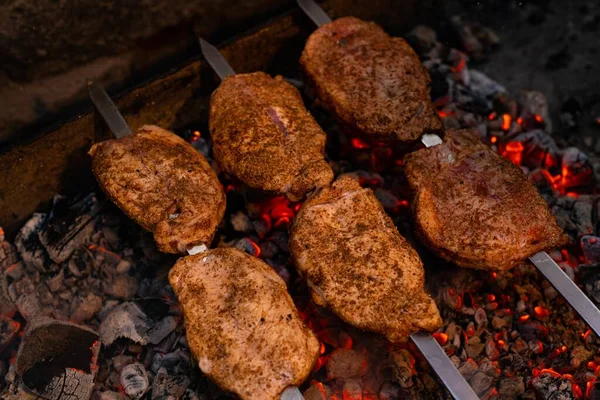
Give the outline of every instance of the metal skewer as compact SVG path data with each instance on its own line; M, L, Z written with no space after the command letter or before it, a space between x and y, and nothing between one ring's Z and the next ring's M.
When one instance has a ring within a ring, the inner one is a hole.
M600 336L600 311L585 294L551 258L546 252L539 252L528 258L536 267L551 283L555 288L568 302L587 323L594 332ZM311 19L318 26L332 21L313 0L297 0L300 7ZM442 140L437 135L427 134L421 138L422 143L427 147L431 147L442 143Z
M121 138L133 133L122 115L110 97L103 88L95 83L91 83L88 89L90 98L92 102L105 121L111 131L116 138ZM188 254L191 255L197 254L207 250L207 246L204 244L196 245L187 249Z
M231 75L235 75L235 72L217 48L201 38L199 38L202 53L206 60L218 77L222 80ZM280 400L304 400L304 397L298 388L294 386L289 386L284 390L280 396Z
M410 336L448 389L456 399L461 400L479 399L435 339L429 334L417 333ZM232 75L232 69L218 49L202 39L200 39L201 48L204 56L215 72L221 78ZM289 387L281 396L281 400L304 399L297 388ZM322 16L312 20L324 20ZM324 13L316 4L312 3L325 15ZM441 143L441 139L436 136L437 140ZM285 397L288 396L301 396L299 397ZM220 67L225 67L220 71Z
M480 399L449 358L443 349L430 333L417 332L410 335L412 340L421 352L453 397L458 400L463 400ZM331 22L331 18L312 0L296 0L299 6L317 26ZM422 142L428 147L434 146L442 143L441 137L435 135L431 135L427 134L422 137Z

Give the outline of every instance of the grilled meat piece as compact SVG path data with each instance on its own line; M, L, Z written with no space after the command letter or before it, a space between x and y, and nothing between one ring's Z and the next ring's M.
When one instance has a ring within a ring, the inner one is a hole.
M169 280L183 308L185 318L187 341L202 371L223 388L237 394L243 399L277 399L287 386L298 386L306 379L318 357L320 346L316 337L302 322L283 281L267 264L241 251L231 248L219 248L199 254L181 258L170 271Z
M414 51L404 39L390 37L378 25L352 17L345 17L321 26L309 37L301 57L300 62L310 83L314 87L318 103L335 115L342 124L351 128L355 133L374 140L397 140L403 142L415 141L425 133L434 133L442 131L442 124L430 99L430 77Z
M340 177L329 187L322 189L307 200L300 209L291 228L290 249L299 273L306 279L315 303L328 307L345 321L359 328L381 333L393 342L405 342L411 333L420 330L433 331L440 327L442 321L433 299L424 292L424 269L418 254L398 232L371 190L361 188L357 182L349 177Z
M92 156L92 169L101 187L110 199L130 217L146 229L153 232L158 247L161 251L169 253L185 253L187 247L200 244L210 245L216 229L225 212L225 196L216 174L202 155L188 143L176 135L159 127L147 125L125 138L110 140L95 144L88 153Z
M285 195L291 200L299 200L308 192L316 188L329 184L333 178L333 173L324 159L325 134L304 106L301 96L297 89L279 77L273 78L262 72L235 75L226 78L212 95L210 111L210 130L214 144L214 155L221 168L252 188L272 193Z
M415 192L414 207L417 234L423 242L441 257L464 267L495 270L509 269L539 251L556 247L565 243L567 238L558 225L547 204L519 168L497 154L465 130L447 131L443 144L411 153L405 157L406 173L409 183Z

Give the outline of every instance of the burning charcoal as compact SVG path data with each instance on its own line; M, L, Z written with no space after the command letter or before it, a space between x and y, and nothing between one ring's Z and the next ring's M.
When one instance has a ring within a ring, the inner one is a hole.
M149 386L149 381L147 373L143 365L137 363L128 365L122 369L120 376L120 381L126 395L133 399L139 399L145 394Z
M11 343L20 329L20 323L5 316L0 315L0 353L2 353ZM0 376L4 376L1 373Z
M383 384L379 393L379 400L393 400L405 398L409 397L404 393L402 389L396 385L388 382Z
M538 129L517 134L511 141L522 143L522 164L530 168L545 167L551 164L557 164L558 162L559 150L557 144L551 136L542 130Z
M568 379L553 371L543 372L532 380L532 386L541 398L549 399L550 398L558 400L576 400L577 398L574 393L571 380Z
M580 245L584 255L586 261L593 262L600 262L600 240L597 236L589 235L583 235L580 240Z
M327 379L345 379L362 377L366 373L367 361L367 357L366 355L354 350L349 350L341 348L335 350L331 353L330 358L326 366L327 374Z
M154 379L152 389L152 399L164 399L168 398L175 399L181 399L191 382L187 376L169 376L165 368L161 368Z
M521 111L520 116L523 122L528 126L530 121L532 128L536 124L543 124L545 132L553 132L552 127L551 120L548 109L548 103L546 98L543 93L536 91L521 91L518 101L521 107Z
M359 380L354 379L350 379L345 381L343 387L343 392L344 398L351 399L361 399L363 391L362 386Z
M498 385L498 393L506 398L516 398L523 393L524 393L525 389L524 381L522 377L517 377L513 378L507 378L501 379Z
M552 207L552 211L556 218L558 223L571 237L576 238L593 233L595 228L592 217L594 208L592 196L580 196L576 199L570 196L563 196L558 198Z
M8 286L8 296L11 302L16 306L18 310L24 317L28 319L38 315L42 307L37 295L34 280L27 273L22 263L17 263L5 272L7 276L12 278L14 282Z
M461 374L464 378L468 380L476 373L478 369L478 365L472 358L468 358L466 362L463 363L458 369Z
M318 382L310 386L303 394L305 400L328 400L333 393L331 389L327 385L320 383L322 382Z
M476 308L474 316L475 323L476 323L478 328L484 326L486 326L488 322L487 315L484 309L480 308Z
M95 396L93 400L127 400L127 397L118 392L108 391L104 391L106 392L101 392L96 395Z
M476 336L477 337L470 338L466 347L467 352L469 357L474 358L475 358L481 354L485 348L485 344L480 342L480 338Z
M116 274L112 276L112 281L103 281L102 286L105 294L121 299L126 300L133 298L138 288L138 283L136 278L127 274Z
M103 341L107 346L113 343L117 338L121 337L126 338L143 345L150 343L157 344L170 334L177 326L177 321L175 317L169 316L163 318L157 321L153 321L134 303L130 302L126 302L114 308L111 312L102 322L100 326L99 331Z
M405 349L400 349L402 350L392 352L391 354L393 362L392 372L393 380L399 384L403 388L411 388L414 384L412 377L415 373L414 369L415 363L415 359L409 351Z
M475 36L472 31L470 23L464 21L460 16L456 15L451 18L450 21L452 27L460 38L463 49L468 53L474 55L481 56L483 52L483 46Z
M484 99L490 98L494 96L499 93L505 93L507 92L504 86L501 85L492 79L482 72L476 70L470 69L470 83L469 88L473 94L477 97Z
M46 249L51 259L58 263L62 263L68 259L74 250L87 242L93 231L94 227L92 222L100 209L95 194L92 193L73 204L68 204L67 199L60 196L55 197L53 203L53 207L46 220L42 230L38 232L39 239Z
M418 25L412 31L407 34L406 39L417 53L422 56L427 54L431 52L436 46L439 46L439 41L438 43L436 32L428 26Z
M89 399L93 388L94 378L97 372L96 360L100 349L99 335L91 329L66 322L53 320L48 318L39 318L31 321L21 343L16 360L16 371L22 378L23 384L31 391L51 400L59 400L67 397L71 399Z
M510 326L510 322L503 318L497 317L493 317L492 321L492 325L494 328L495 329L500 330L505 329Z
M131 364L134 362L134 358L132 356L126 355L117 355L112 358L112 364L113 368L116 372L120 372L124 366Z
M493 381L492 377L488 376L488 375L481 372L476 372L470 380L471 386L476 393L480 395L488 391L492 385Z
M392 194L389 190L387 190L380 188L375 188L374 193L377 198L383 207L387 210L393 209L398 206L399 202L398 198Z
M255 242L248 238L243 238L238 241L234 247L247 253L253 256L258 257L260 254L260 248Z
M15 244L23 261L34 266L40 270L43 270L48 258L46 253L38 237L38 233L42 228L46 220L46 214L35 213L32 217L20 230L15 239Z
M589 297L597 304L600 305L600 270L599 272L593 273L588 276L585 283L584 288Z
M249 233L253 229L251 219L244 213L240 211L231 216L231 223L235 231L240 232Z
M9 242L5 240L4 234L4 230L0 227L0 271L1 271L18 261L18 256L16 248Z
M102 306L102 300L103 299L91 292L90 292L84 297L77 296L74 302L71 303L71 313L70 320L76 323L81 323L93 317L97 312L101 310Z
M563 188L577 187L589 184L592 178L593 173L593 169L588 157L580 150L575 147L570 147L562 150L562 159L561 161L563 173L562 174Z

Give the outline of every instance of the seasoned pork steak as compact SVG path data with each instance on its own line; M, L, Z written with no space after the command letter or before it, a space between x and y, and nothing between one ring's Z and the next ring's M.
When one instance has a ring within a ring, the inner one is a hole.
M464 267L497 270L508 269L539 251L559 246L567 240L544 200L520 169L494 152L465 130L447 132L443 144L415 152L405 157L406 172L409 183L415 192L414 207L417 234L424 243L440 256Z
M296 88L286 82L280 77L273 78L261 72L231 76L225 79L211 97L210 118L210 130L214 144L214 152L215 158L223 170L254 189L287 196L290 200L298 200L311 190L329 184L333 178L333 173L324 159L325 134L305 108L300 94Z
M430 99L430 77L414 51L404 39L390 37L377 24L352 17L345 17L321 26L309 37L301 57L300 62L310 83L314 87L318 102L358 135L375 140L389 140L394 139L404 142L416 141L422 134L442 131L442 124Z
M187 246L202 244L210 245L216 229L224 213L225 207L225 195L215 173L202 155L188 143L176 135L159 127L146 125L133 134L120 139L115 139L95 144L89 152L92 157L92 169L100 185L109 198L129 216L146 229L153 232L158 248L162 251L170 253L184 253Z
M433 331L440 327L442 321L434 301L424 290L424 272L422 263L417 253L398 232L371 190L361 188L356 181L348 177L341 177L329 187L322 189L303 204L291 228L290 249L300 274L306 279L316 303L329 308L345 321L359 328L384 334L392 342L405 342L411 333L420 330Z
M170 271L169 280L183 308L188 344L202 371L223 388L237 394L243 399L277 399L286 387L299 385L306 379L318 357L320 346L315 336L302 322L282 279L264 262L236 249L230 248L219 248L200 254L181 258Z

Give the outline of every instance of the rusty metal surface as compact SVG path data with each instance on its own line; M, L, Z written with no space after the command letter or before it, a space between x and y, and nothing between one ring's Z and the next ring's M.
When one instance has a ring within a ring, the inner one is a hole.
M87 151L94 142L110 138L110 133L99 117L92 114L91 103L87 112L54 130L41 134L31 142L11 149L0 156L0 224L9 236L13 236L23 223L34 211L46 208L55 193L67 194L85 190L95 184L90 169ZM155 124L172 130L207 121L209 96L219 82L204 61L195 60L165 76L158 78L127 93L116 100L117 105L133 130L144 124ZM230 42L220 49L233 68L239 72L262 70L276 72L298 69L297 61L304 42L313 29L313 24L299 9L291 13L273 20L249 34ZM400 5L393 0L376 0L372 1L330 0L323 3L325 10L333 17L352 14L362 18L375 20L393 32L395 27L408 28L426 16L431 17L432 4L440 4L438 0L423 2L416 0L407 0Z

